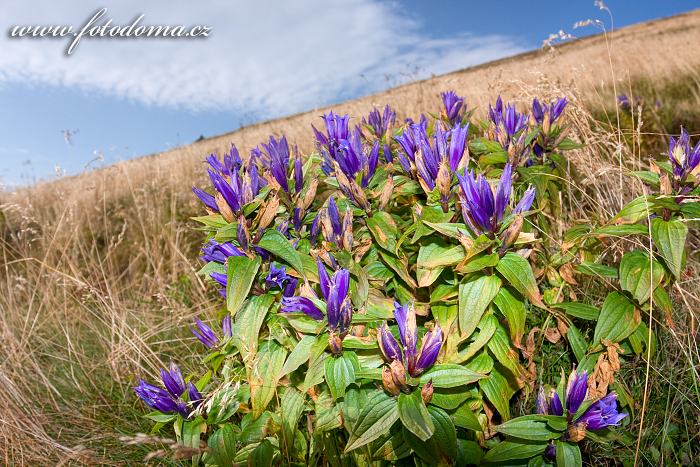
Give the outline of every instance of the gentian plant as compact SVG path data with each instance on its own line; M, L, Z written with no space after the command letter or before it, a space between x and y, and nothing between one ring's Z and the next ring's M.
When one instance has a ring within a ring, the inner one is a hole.
M668 156L653 163L651 170L631 173L647 185L647 193L597 225L564 225L560 217L576 175L565 153L580 146L567 123L568 99L533 100L530 115L499 98L480 122L455 92L445 92L438 112L400 120L393 108L373 109L360 125L351 116L330 112L322 117L324 127L312 130L315 150L305 155L283 137L271 137L242 158L235 146L221 160L212 154L207 160L211 188L193 188L203 205L203 215L195 218L205 235L200 275L218 291L220 329L197 317L190 330L201 344L191 348L207 352L186 379L175 365L161 373L162 386L140 381L134 392L150 408L156 431L173 428L178 442L193 450L192 462L207 465L516 465L582 465L582 455L631 422L624 409L633 403L618 372L630 356L653 354L653 333L641 316L658 312L671 321L670 287L683 277L689 223L698 217L698 175L700 144L692 146L687 131L671 139ZM553 372L575 364L567 387L534 389ZM630 241L621 255L611 256L605 247L607 236ZM536 332L545 332L544 346L557 345L556 351L537 355ZM642 250L634 237L652 232L653 247ZM592 289L602 294L588 300L585 292ZM537 406L537 413L523 413L528 406Z

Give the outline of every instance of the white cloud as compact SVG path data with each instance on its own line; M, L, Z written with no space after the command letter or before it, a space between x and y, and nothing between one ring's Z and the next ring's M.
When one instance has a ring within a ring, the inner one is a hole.
M68 24L77 29L94 13L94 3L59 0L32 1L29 9L26 0L4 0L0 29L0 83L23 82L75 87L130 99L147 104L198 110L219 109L250 112L261 118L297 111L408 81L450 71L523 51L514 38L498 35L475 36L467 34L444 38L429 37L416 21L403 14L399 4L372 0L351 0L330 3L326 0L264 1L228 1L188 2L124 0L104 3L114 24L127 24L138 14L146 14L142 24L189 25L203 24L213 28L209 38L203 39L83 39L70 58L63 55L69 39L9 39L6 32L12 24Z

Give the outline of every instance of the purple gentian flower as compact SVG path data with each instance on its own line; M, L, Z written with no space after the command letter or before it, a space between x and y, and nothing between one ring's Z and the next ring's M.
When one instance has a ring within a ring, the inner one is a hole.
M188 382L187 386L188 390L189 401L195 409L200 405L204 398L200 392L192 382Z
M212 195L196 187L192 188L194 193L205 205L210 211L219 212L231 223L233 213L239 213L244 205L251 202L265 183L258 177L256 165L252 164L244 167L236 148L232 146L231 152L224 156L224 162L220 161L214 154L208 156L207 161L210 167L208 171L209 177L218 195Z
M536 122L541 125L545 122L545 117L549 118L547 124L553 124L560 117L568 103L566 97L555 100L549 104L542 104L537 98L533 99L532 108L532 114Z
M512 184L512 168L511 164L506 164L496 189L495 193L487 180L480 174L475 178L473 172L463 175L457 174L461 190L459 194L462 207L462 213L464 221L475 235L486 234L492 236L498 232L505 213L506 208L509 204ZM534 200L535 190L532 186L525 193L520 201L513 210L513 214L518 214L528 210Z
M499 143L505 150L509 149L511 145L520 146L525 138L525 130L528 124L528 117L524 114L518 112L513 104L508 104L504 106L500 95L497 99L495 106L489 106L489 110L488 115L493 125L494 136Z
M213 330L201 320L199 318L195 318L195 328L191 327L190 326L190 330L195 337L203 344L207 347L211 349L217 346L219 342L218 338Z
M238 248L229 242L220 243L211 238L201 249L202 255L200 259L207 262L215 262L223 264L225 263L228 257L235 256L244 256L244 253Z
M282 136L278 141L271 135L268 144L263 143L262 145L267 157L265 158L270 163L266 166L275 180L285 192L289 193L289 188L287 176L290 158L289 146L286 137Z
M175 412L186 418L190 415L190 411L185 402L180 399L187 389L180 370L176 365L171 363L169 370L163 369L160 371L164 389L150 384L140 379L138 384L134 389L139 398L150 407L156 410L166 413L170 413Z
M700 142L697 143L694 148L691 146L689 133L683 128L681 128L681 133L677 140L672 135L669 140L669 159L672 165L674 177L680 180L684 180L691 172L693 172L700 163Z
M396 118L396 113L388 104L384 108L382 113L375 107L369 114L367 121L363 116L362 123L365 125L369 126L376 137L380 138L385 135L388 129L395 124Z
M627 417L627 413L620 413L617 408L616 394L612 392L591 404L580 416L574 418L577 412L586 398L587 392L588 375L586 371L580 372L573 370L569 376L565 394L565 402L563 406L556 390L551 389L548 396L541 387L537 401L537 413L545 415L567 416L569 427L565 436L568 441L578 442L585 434L585 430L595 431L612 426L618 426L621 420ZM546 455L553 460L557 453L548 448Z
M385 359L390 363L395 360L400 360L409 374L413 377L418 377L433 365L437 359L442 345L442 331L438 323L435 323L435 327L424 335L421 344L419 351L417 347L417 331L415 310L412 304L402 305L396 301L394 315L399 328L400 346L385 323L378 329L378 342Z
M213 329L198 318L195 318L195 327L190 327L190 330L195 337L204 345L208 348L214 348L218 346L220 342L218 337ZM228 313L222 320L221 325L224 339L232 337L232 326L231 317Z
M271 263L269 272L266 278L266 286L268 290L270 290L275 287L282 289L284 284L288 279L289 277L286 272L286 267L283 265L278 267L273 263Z
M326 317L330 331L344 337L349 330L352 316L352 308L349 295L349 271L345 269L339 269L330 277L321 261L317 258L317 265L321 292L326 304ZM281 312L302 312L317 320L323 319L323 313L310 298L298 297L282 297Z
M464 104L464 99L460 97L453 91L450 91L441 93L441 96L444 107L444 114L451 125L455 125L461 123L466 107Z

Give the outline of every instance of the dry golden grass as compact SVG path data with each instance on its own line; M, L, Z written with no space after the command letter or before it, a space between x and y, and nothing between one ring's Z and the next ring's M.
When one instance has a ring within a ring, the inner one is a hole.
M203 157L210 152L224 152L233 141L244 151L273 134L284 133L304 151L311 149L310 126L326 108L302 114L256 125L161 154L121 163L112 167L2 195L0 224L0 383L4 394L0 401L0 462L10 465L41 465L62 462L71 464L139 462L144 452L126 448L118 439L120 430L130 433L149 429L130 390L135 375L153 375L165 356L194 367L186 325L194 315L212 315L221 304L196 275L198 235L188 217L200 211L189 189L193 183L203 182ZM333 106L357 119L375 105L392 104L402 117L438 108L438 92L452 88L481 110L499 94L524 104L533 96L567 95L573 103L567 111L573 126L572 136L587 145L569 156L578 168L585 168L570 189L576 194L570 207L573 218L592 223L610 217L624 200L642 191L642 183L621 182L621 169L645 167L649 157L639 149L645 126L630 134L600 131L589 110L614 103L615 89L626 89L638 78L659 82L679 76L700 76L700 11L629 28L616 32L608 43L601 35L562 46L553 51L539 51L389 90L380 94ZM675 298L688 315L680 315L678 330L664 334L671 355L684 364L674 370L651 365L652 389L667 382L686 388L678 371L698 375L697 315L689 311L698 309L698 258L691 258L689 279L679 285ZM691 396L689 406L697 416L700 397ZM643 386L646 372L629 381ZM611 245L610 255L618 254L622 245ZM622 144L622 138L632 139L634 144ZM678 392L668 400L678 402Z

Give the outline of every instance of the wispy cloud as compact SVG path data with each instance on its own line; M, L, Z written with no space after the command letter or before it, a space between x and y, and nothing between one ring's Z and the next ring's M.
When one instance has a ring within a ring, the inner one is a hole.
M342 2L319 0L302 0L291 2L232 2L223 0L197 3L160 0L148 2L129 0L104 4L114 24L127 24L138 14L145 13L144 24L202 24L213 27L208 39L186 40L148 39L84 39L70 58L62 54L68 41L64 39L9 39L5 33L11 24L68 24L78 28L95 10L92 2L36 0L29 9L25 1L11 1L3 6L0 45L0 82L24 82L81 88L159 106L204 110L218 109L253 112L262 118L296 111L366 92L371 92L402 82L450 71L523 51L515 38L499 35L436 37L426 34L418 21L403 14L399 5L393 2L370 0L349 0Z

